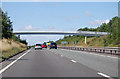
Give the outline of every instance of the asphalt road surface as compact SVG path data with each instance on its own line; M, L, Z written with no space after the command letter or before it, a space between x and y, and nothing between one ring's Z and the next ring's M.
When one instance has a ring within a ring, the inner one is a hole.
M78 51L70 50L59 49L57 50L50 50L51 52L60 54L64 56L65 57L76 60L78 62L86 66L95 70L106 74L112 77L118 77L118 73L119 71L118 72L119 68L118 70L119 64L118 63L120 60L119 58L118 60L118 57L108 55L104 54L90 53L91 52L87 53L89 52Z
M114 58L109 57L96 55L90 54L88 54L84 52L71 51L58 49L48 49L38 50L34 50L34 48L32 48L32 49L17 61L12 65L8 68L2 72L2 76L5 77L108 77L108 75L110 76L117 77L118 75L117 71L118 67L118 63L117 60L119 59L112 57ZM18 56L19 56L23 55L21 54L13 58L8 60L8 61L3 62L3 69L8 65L14 61L18 58Z

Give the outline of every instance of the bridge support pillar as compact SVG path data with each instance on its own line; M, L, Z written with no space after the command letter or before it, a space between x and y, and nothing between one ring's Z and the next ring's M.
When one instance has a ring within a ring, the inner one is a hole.
M85 36L85 44L87 44L87 36Z
M20 39L20 35L18 35L18 39Z

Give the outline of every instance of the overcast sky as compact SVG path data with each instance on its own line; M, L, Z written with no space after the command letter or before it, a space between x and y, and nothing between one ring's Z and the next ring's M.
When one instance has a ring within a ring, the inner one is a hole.
M13 27L14 31L75 31L80 28L86 27L95 28L99 26L103 23L108 23L110 19L116 16L117 16L118 10L118 3L116 2L39 2L40 0L33 0L38 2L4 2L2 3L2 7L3 11L7 11L9 16L10 16L12 21L13 21ZM37 43L41 43L45 41L52 40L56 41L57 40L61 38L63 38L63 36L53 35L40 35L32 36L34 35L31 35L27 36L21 36L22 39L26 39L29 43L29 45L31 45ZM48 0L43 0L46 1Z

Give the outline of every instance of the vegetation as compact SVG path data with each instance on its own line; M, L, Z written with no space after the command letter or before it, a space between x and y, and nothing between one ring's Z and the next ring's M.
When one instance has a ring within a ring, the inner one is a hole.
M109 44L116 45L120 46L120 40L119 40L120 38L120 34L119 30L120 26L118 25L120 22L120 18L116 17L112 18L112 20L109 20L111 21L107 24L105 24L105 23L101 25L101 26L97 28L98 31L103 32L108 32L111 34L109 35L105 38L104 37L104 42L105 46L108 46Z
M0 51L3 51L2 52L2 53L0 57L1 58L3 58L1 59L0 60L1 61L3 59L6 59L12 56L17 54L22 51L27 49L28 47L28 46L22 43L17 42L19 41L14 41L11 39L2 38L4 39L0 40ZM1 49L2 49L3 50L1 50Z
M13 31L13 27L12 23L14 22L11 22L10 18L7 13L7 12L4 13L1 9L0 7L0 18L1 16L0 21L2 26L0 28L3 28L1 30L2 32L1 37L2 35L2 39L0 41L0 51L2 51L2 55L0 57L1 58L0 61L4 59L6 59L17 54L22 51L27 49L28 47L27 48L27 44L26 40L22 40L18 38L18 37L14 35Z
M76 31L97 31L97 28L92 28L84 27L86 28L81 28Z
M1 9L0 7L0 15L2 18L1 17L2 21L2 40L4 38L9 39L13 39L14 41L23 42L21 43L27 44L26 40L22 40L17 37L13 34L13 27L12 23L13 23L10 19L10 17L9 17L7 12L4 13Z
M20 48L14 47L13 48L5 51L2 51L2 59L6 59L17 54L22 51L26 50L26 48L22 47L24 48Z
M2 37L6 38L9 39L7 38L12 38L12 34L13 28L12 27L12 23L10 19L11 18L7 16L7 11L5 14L0 8L0 13L2 13Z
M88 38L87 41L87 45L84 44L84 36L75 35L77 36L73 35L74 36L64 36L64 38L62 39L57 40L56 43L59 45L61 45L61 41L66 41L70 43L66 45L70 45L68 46L73 45L74 45L73 42L73 41L77 41L77 44L75 45L84 46L102 46L100 47L106 46L115 47L119 46L120 48L120 39L119 41L120 37L120 31L119 33L120 25L120 18L116 17L114 17L114 19L113 17L111 21L110 19L110 22L106 24L107 23L103 23L100 27L94 28L89 28L87 27L78 29L77 31L92 31L105 32L109 32L110 34L105 36L99 37L93 37L91 36L86 38Z

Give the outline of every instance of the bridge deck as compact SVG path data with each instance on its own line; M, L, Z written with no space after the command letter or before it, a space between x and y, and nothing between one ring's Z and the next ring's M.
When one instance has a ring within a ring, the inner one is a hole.
M24 35L28 34L26 35L31 34L29 35L34 34L45 34L49 35L49 34L53 35L57 35L55 34L60 35L76 35L89 36L101 36L111 34L107 32L98 32L84 31L15 31L12 33L19 35Z

